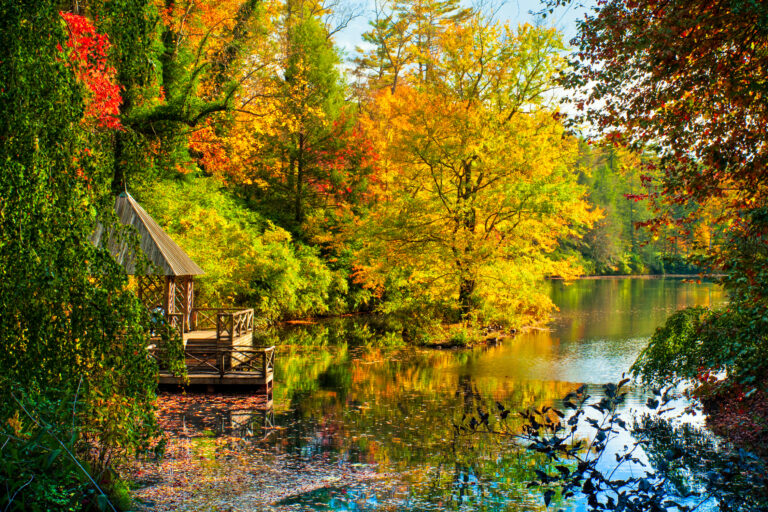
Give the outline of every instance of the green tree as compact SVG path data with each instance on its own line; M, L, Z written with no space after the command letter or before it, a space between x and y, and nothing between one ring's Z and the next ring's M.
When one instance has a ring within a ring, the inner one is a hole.
M274 124L266 134L254 133L254 137L259 138L264 149L264 159L255 163L254 171L258 179L264 180L270 185L262 196L271 207L288 215L288 222L299 225L305 220L308 209L316 198L312 185L326 178L322 168L323 154L333 149L334 123L339 119L344 99L344 86L338 67L340 60L324 25L313 12L309 3L297 0L290 0L284 5L280 29L281 75L272 78L275 82L272 88L276 97Z
M580 179L588 188L590 201L604 211L604 217L575 244L586 260L585 264L591 272L598 274L626 274L663 273L672 269L680 271L679 260L676 267L670 260L676 248L685 253L686 247L666 243L667 237L654 237L646 230L637 230L637 224L649 220L653 215L647 202L639 199L651 192L654 181L659 181L643 163L653 158L649 155L637 155L622 148L611 145L589 144L581 141L579 163Z
M374 87L388 86L394 94L400 79L407 72L411 72L410 79L417 77L422 83L430 79L429 73L433 62L440 50L441 44L440 40L449 28L470 20L474 9L462 7L457 0L386 0L375 4L373 20L369 22L371 29L363 34L363 40L374 46L367 52L358 48L360 55L356 60L359 72L373 72Z
M372 45L372 49L365 51L359 48L357 49L360 54L355 60L359 73L372 73L373 86L377 88L385 86L390 88L391 92L395 92L400 78L409 64L413 63L412 46L412 33L411 20L401 12L397 10L397 6L390 2L383 1L375 3L373 20L369 21L370 29L362 34L363 41Z

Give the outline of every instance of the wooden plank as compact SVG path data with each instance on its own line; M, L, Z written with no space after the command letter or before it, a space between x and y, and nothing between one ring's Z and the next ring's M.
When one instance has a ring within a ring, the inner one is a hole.
M184 342L186 346L191 341L193 342L198 341L217 341L217 334L215 330L200 330L198 331L192 331L184 333ZM233 339L232 344L234 346L243 347L248 346L248 347L252 346L253 332L249 332Z
M191 340L216 340L216 330L197 330L195 331L190 331L184 334L184 339L185 345Z
M254 375L250 371L249 374L225 374L222 378L218 374L204 373L197 373L188 375L189 380L188 385L216 385L259 386L266 386L273 382L273 375L269 374L266 376ZM165 384L180 385L182 384L179 378L169 374L161 374L159 376L159 384Z

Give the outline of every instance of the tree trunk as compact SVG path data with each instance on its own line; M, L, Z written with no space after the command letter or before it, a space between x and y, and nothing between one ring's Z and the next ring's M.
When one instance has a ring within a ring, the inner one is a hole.
M303 152L304 146L304 135L299 133L299 148L297 162L296 189L294 209L295 219L296 223L301 223L303 220L303 199L304 161L304 156Z
M460 218L461 227L465 233L466 237L463 241L464 245L462 259L460 266L459 302L463 315L469 314L473 306L472 296L476 286L475 277L471 271L471 263L474 249L472 236L476 230L476 209L471 204L475 192L472 187L472 159L463 163L464 174L463 179L463 186L459 186L459 195L458 208L461 213Z
M472 310L474 302L472 297L475 289L475 280L470 277L462 275L460 279L459 292L459 302L463 315L469 314Z

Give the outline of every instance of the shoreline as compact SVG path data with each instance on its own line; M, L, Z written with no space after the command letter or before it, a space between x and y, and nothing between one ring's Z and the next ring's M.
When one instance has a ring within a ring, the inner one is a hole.
M717 279L725 276L725 274L715 274L706 273L702 274L640 274L634 275L630 274L614 275L586 275L577 277L569 281L588 280L602 280L625 279L641 279L646 280L672 278L673 279L683 279L687 278L694 279ZM554 276L552 277L547 277L546 280L553 281L567 281L561 277Z

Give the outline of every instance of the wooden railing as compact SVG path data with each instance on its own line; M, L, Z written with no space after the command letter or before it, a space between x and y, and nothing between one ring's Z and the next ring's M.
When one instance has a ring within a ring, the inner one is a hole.
M263 355L263 359L262 370L265 374L274 372L274 365L275 347L271 346L263 349L262 351Z
M228 374L235 374L251 373L264 377L274 372L274 359L275 347L259 348L252 348L201 346L195 346L185 348L186 365L188 374L218 374L221 378ZM165 370L163 362L162 349L157 349L150 353L160 364L160 369Z
M239 308L193 308L190 317L190 326L191 330L216 330L217 326L217 315L221 313L232 313L242 310Z
M265 376L274 371L274 346L262 349L244 348L233 347L224 354L223 368L226 373L249 373L253 372Z
M252 308L238 311L217 313L216 329L218 342L231 346L234 339L244 335L253 331L254 321L254 312Z
M237 338L253 331L254 327L254 310L250 308L249 309L227 308L196 308L192 310L191 319L191 328L193 331L198 330L216 330L217 342L221 345L232 345L233 341Z

